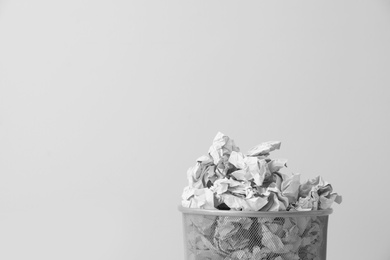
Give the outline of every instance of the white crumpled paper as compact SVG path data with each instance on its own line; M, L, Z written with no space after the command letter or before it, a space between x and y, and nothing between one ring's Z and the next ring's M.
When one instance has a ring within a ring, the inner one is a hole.
M187 173L188 185L183 191L182 204L185 207L207 209L223 209L257 211L284 211L293 209L299 211L329 209L334 202L341 203L342 197L333 191L333 187L319 176L304 183L300 183L300 174L289 175L279 172L287 166L287 159L269 159L270 152L281 148L281 141L272 141L259 144L244 155L235 144L234 140L220 132L215 137L207 155L202 156L198 158L195 166L190 168Z

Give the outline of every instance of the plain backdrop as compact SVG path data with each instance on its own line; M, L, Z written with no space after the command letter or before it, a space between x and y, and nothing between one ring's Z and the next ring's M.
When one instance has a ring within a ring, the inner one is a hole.
M183 259L181 215L177 208L181 201L181 193L187 183L186 172L198 157L206 153L216 133L220 131L233 138L243 152L264 141L281 140L282 148L271 156L289 159L287 172L302 173L302 180L322 175L344 199L342 205L334 205L328 229L328 260L390 259L389 238L390 226L389 191L390 104L390 2L377 0L279 1L166 1L82 0L54 1L0 0L0 260L68 260Z

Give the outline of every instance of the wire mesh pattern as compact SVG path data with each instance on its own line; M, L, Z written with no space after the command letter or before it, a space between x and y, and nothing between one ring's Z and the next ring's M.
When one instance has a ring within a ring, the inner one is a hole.
M328 215L323 216L271 217L255 217L223 216L190 214L183 214L184 233L186 260L326 260L326 244Z

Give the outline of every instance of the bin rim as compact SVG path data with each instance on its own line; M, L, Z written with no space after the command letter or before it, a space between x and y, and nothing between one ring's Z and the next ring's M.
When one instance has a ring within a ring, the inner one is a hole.
M325 216L329 215L333 213L333 209L331 208L322 210L300 211L240 211L209 209L187 208L180 205L178 207L179 211L185 214L207 215L218 216L222 216L245 217L268 217L266 218L275 217L297 217L318 216Z

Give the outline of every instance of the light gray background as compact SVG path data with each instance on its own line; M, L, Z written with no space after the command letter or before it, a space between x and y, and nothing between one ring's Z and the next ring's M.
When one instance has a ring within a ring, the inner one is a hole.
M0 260L69 260L183 259L181 216L177 209L186 179L187 168L193 166L197 157L205 153L218 130L233 138L244 152L262 141L282 140L282 149L274 153L273 158L289 158L289 172L301 172L303 180L321 174L344 198L343 204L335 205L330 220L328 243L328 260L360 259L390 259L389 238L389 167L390 1L212 1L88 1L84 0L54 1L18 1L2 0L0 7Z

